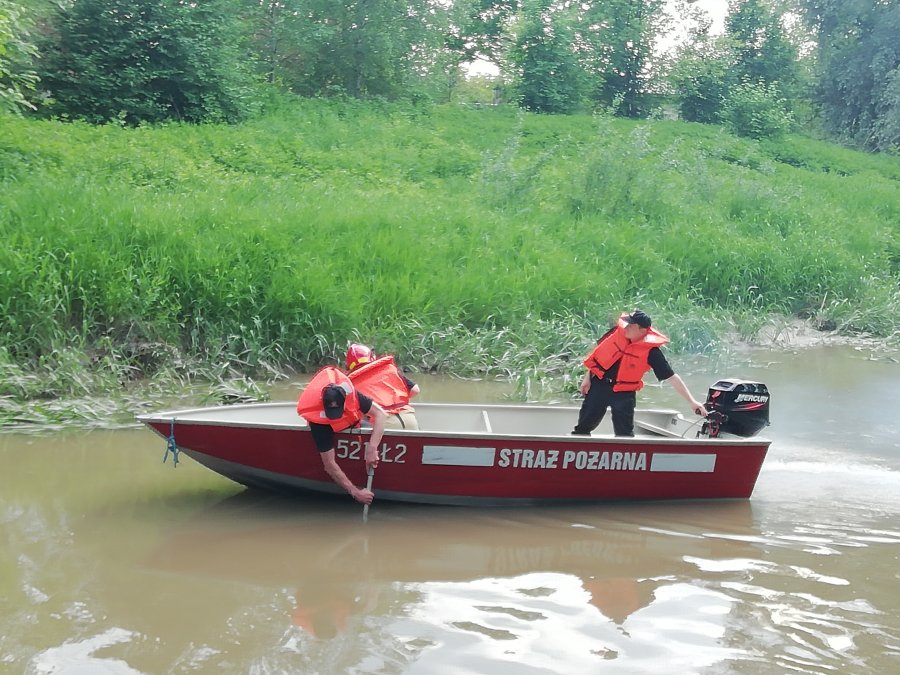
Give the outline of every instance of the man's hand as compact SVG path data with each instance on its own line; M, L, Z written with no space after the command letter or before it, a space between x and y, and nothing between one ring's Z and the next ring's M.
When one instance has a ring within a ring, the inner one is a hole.
M363 488L354 488L351 495L356 501L365 505L370 505L374 498L374 493L370 490Z
M370 441L366 444L365 460L367 471L374 470L377 468L379 461L379 455L377 447Z
M580 382L579 390L582 395L586 396L590 388L590 378L589 374L585 375L581 383Z
M704 418L708 416L708 412L703 405L695 402L695 403L692 407L693 412L698 415L704 417Z

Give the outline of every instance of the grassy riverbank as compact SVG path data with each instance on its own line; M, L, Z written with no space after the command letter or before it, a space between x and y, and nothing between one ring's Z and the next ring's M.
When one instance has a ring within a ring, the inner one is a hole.
M672 335L674 349L706 349L731 330L749 336L772 317L804 317L825 328L896 339L900 292L900 158L865 155L801 137L763 145L733 137L716 127L664 121L638 122L598 117L534 116L508 109L410 108L312 101L283 108L238 127L176 125L134 129L0 118L0 237L0 395L22 400L88 394L142 378L247 382L293 369L311 369L340 355L350 339L368 342L414 369L485 375L532 371L551 377L566 373L618 308L643 307Z

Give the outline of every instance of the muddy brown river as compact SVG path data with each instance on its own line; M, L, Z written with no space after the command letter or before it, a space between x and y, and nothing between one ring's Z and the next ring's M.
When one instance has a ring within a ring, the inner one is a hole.
M365 526L359 507L348 498L283 498L247 491L186 458L176 468L162 462L166 444L147 429L0 434L0 672L17 674L442 673L699 673L900 673L900 364L895 357L864 348L816 347L798 350L736 352L725 356L671 359L697 396L722 376L761 380L771 389L772 446L750 501L630 504L483 510L374 503ZM425 401L507 401L510 385L414 375ZM639 405L687 409L668 386L649 386L639 394ZM298 382L279 386L276 398L296 396Z

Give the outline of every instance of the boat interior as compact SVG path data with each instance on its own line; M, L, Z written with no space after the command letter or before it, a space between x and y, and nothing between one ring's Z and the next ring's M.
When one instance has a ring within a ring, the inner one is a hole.
M420 429L435 432L467 432L498 435L517 434L532 436L556 436L569 435L577 421L578 411L577 407L510 405L470 405L418 404L416 408L416 416ZM702 423L700 417L696 423L685 419L678 411L641 409L635 411L635 435L677 438L694 438ZM614 435L610 415L606 415L598 428L593 432L592 436L603 436Z
M416 403L415 410L420 431L433 433L491 435L569 436L578 417L578 408L573 406L448 404L442 403ZM248 425L266 427L301 427L306 424L296 413L295 404L291 402L278 402L214 407L175 411L139 417L142 421L157 420L188 420L204 424ZM679 411L662 409L638 409L635 413L635 436L695 439L702 424L702 418L686 419ZM613 436L610 414L608 414L591 436ZM417 433L391 429L391 433Z

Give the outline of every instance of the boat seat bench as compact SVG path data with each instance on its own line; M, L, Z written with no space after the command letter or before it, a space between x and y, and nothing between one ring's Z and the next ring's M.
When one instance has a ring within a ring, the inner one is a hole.
M680 438L683 436L675 431L641 420L635 420L634 424L637 429L635 430L643 430L649 432L649 435L656 435L673 438Z

